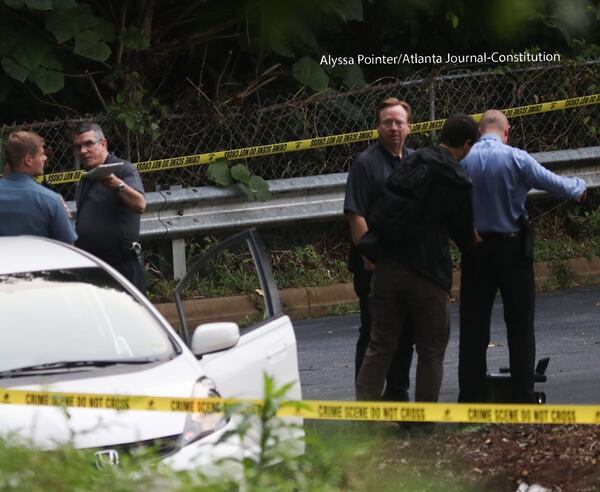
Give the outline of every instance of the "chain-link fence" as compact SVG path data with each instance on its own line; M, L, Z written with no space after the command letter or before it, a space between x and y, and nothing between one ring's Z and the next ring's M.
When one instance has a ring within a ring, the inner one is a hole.
M446 72L419 72L410 80L385 79L371 85L342 93L331 91L310 97L280 97L260 107L233 107L222 113L216 110L211 114L195 114L191 108L186 114L173 115L160 122L160 138L156 140L121 129L105 116L86 117L103 125L112 151L133 162L181 156L367 130L374 128L374 110L378 102L391 95L406 100L413 106L414 122L442 118L457 112L478 113L490 108L507 108L581 96L600 92L600 61L518 69L505 68L456 73ZM511 143L532 152L600 145L600 108L596 105L512 119ZM266 179L297 177L347 171L353 157L367 146L365 142L249 159L246 163L254 173ZM48 172L59 172L78 168L70 147L70 130L79 120L55 120L19 125L42 134L52 153ZM144 174L143 179L147 190L154 190L158 184L165 186L180 185L184 187L206 185L205 165ZM409 137L409 146L418 147L430 142L431 135L420 134ZM69 199L73 197L74 184L57 185L57 190ZM1 131L4 136L14 128L5 126Z
M197 115L191 108L186 114L173 115L160 122L160 138L155 141L146 136L125 131L105 116L89 116L84 119L99 122L105 130L110 149L133 162L174 157L367 130L374 128L374 109L383 98L393 96L410 102L416 122L447 117L456 112L479 113L489 108L509 108L600 93L600 60L591 62L513 69L505 68L464 72L440 71L416 73L410 80L385 79L371 85L342 93L331 91L312 96L277 97L259 107L246 105ZM348 280L343 264L348 249L349 235L344 223L327 224L309 224L261 231L273 259L275 271L281 286L292 286L295 281L318 285L330 274L332 281ZM600 107L595 105L512 119L511 143L532 152L600 145ZM366 141L313 150L253 158L245 162L254 173L266 179L297 177L347 171L353 158L367 146ZM31 129L42 135L52 152L48 172L69 171L78 167L70 146L70 131L80 120L58 120L29 123L13 127L5 126L0 130L3 138L15 128ZM207 185L206 165L142 174L146 190L153 190L158 186L180 185L184 187ZM430 142L433 135L416 134L409 137L409 146L419 147ZM63 184L55 187L67 199L73 199L75 184ZM146 250L158 264L159 247L148 243ZM205 242L199 238L190 238L190 254L197 250L193 245ZM321 273L312 279L309 268Z

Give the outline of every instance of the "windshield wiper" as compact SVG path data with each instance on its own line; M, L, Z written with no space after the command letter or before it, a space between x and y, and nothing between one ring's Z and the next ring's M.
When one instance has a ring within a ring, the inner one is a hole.
M106 367L114 365L142 365L161 361L161 359L153 358L145 358L141 359L126 359L120 360L116 359L106 360L91 360L69 361L64 361L32 365L8 370L0 372L0 378L12 376L21 376L39 372L58 371L66 369L93 367Z

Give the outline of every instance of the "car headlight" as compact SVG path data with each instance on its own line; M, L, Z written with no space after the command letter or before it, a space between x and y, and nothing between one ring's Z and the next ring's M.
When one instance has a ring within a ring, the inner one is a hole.
M194 413L188 413L179 445L182 447L186 446L195 441L204 437L220 428L226 424L227 419L222 412L213 412L211 413L198 412ZM212 397L221 398L217 390L214 381L207 377L200 377L193 386L191 398L207 398Z

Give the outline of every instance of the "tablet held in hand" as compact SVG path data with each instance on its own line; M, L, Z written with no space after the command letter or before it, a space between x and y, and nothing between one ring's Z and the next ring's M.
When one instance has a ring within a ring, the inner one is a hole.
M97 166L91 170L84 173L84 177L98 180L103 179L109 176L117 170L124 163L119 162L117 163L103 164Z

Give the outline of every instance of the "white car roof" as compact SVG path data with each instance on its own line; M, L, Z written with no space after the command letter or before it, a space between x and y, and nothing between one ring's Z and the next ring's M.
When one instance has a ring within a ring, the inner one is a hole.
M35 236L11 236L9 237L0 237L0 274L27 272L33 271L91 267L100 266L90 256L74 247L54 240Z

